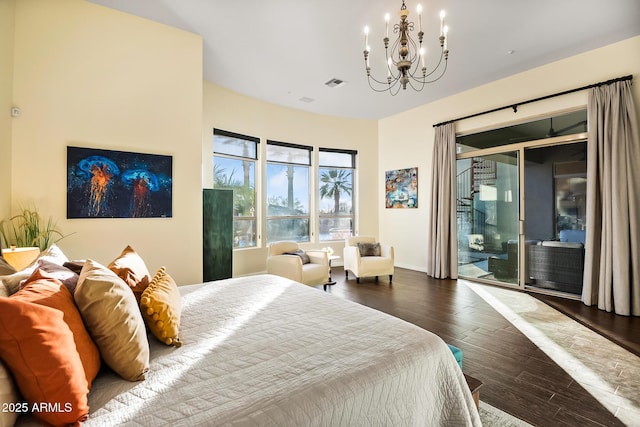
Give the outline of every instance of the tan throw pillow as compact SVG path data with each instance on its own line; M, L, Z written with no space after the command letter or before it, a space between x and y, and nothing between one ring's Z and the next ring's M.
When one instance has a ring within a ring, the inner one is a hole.
M166 272L165 267L161 267L156 274L142 295L140 307L144 318L153 335L164 344L179 347L182 345L178 335L180 322L181 310L181 304L180 295L176 283Z
M92 260L87 260L81 272L74 295L75 301L87 327L106 364L122 377L130 381L143 380L149 368L149 346L144 321L135 298L127 284L108 268Z
M4 410L0 411L0 426L3 427L13 426L17 419L19 413L24 409L28 409L23 406L24 402L19 402L20 398L17 388L11 375L1 360L0 363L0 403L8 408L13 408L12 407L19 409L14 411Z
M139 302L142 294L148 285L151 279L150 274L143 260L131 246L127 246L118 257L109 264L108 268L114 272L119 277L132 289L138 302Z

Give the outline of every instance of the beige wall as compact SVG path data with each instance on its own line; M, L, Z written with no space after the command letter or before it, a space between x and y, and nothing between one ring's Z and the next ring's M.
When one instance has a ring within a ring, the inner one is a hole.
M337 148L358 150L358 160L356 182L358 198L356 211L361 213L355 230L360 234L368 234L377 235L378 229L377 209L371 209L380 203L378 187L383 181L374 165L378 163L377 138L377 121L345 119L308 113L281 107L235 93L205 81L204 87L203 140L203 187L211 188L213 180L212 149L213 127L233 132L261 138L261 151L260 158L264 158L264 147L267 139L300 144L316 147ZM259 248L238 250L234 252L233 267L233 276L237 276L266 271L266 248L264 244ZM305 248L321 248L329 245L312 240ZM340 241L330 244L340 255L344 246Z
M13 84L13 103L22 109L22 116L13 120L12 209L34 204L45 217L54 216L64 233L75 233L58 244L70 258L91 258L107 264L129 243L143 256L152 273L163 264L179 284L200 282L202 275L201 177L202 61L202 41L199 36L79 0L30 0L16 2ZM173 156L173 219L66 219L66 149L68 145Z
M80 0L35 1L0 0L0 56L10 59L0 64L0 168L3 191L0 195L0 216L25 204L36 204L43 214L55 217L65 233L76 233L59 243L63 250L72 258L91 257L106 264L128 243L143 255L150 269L165 265L180 284L199 282L201 278L201 187L209 187L212 180L211 137L213 127L259 137L309 145L358 150L357 202L358 234L373 234L396 247L397 266L425 271L426 254L433 123L627 74L637 74L640 69L640 36L488 84L380 121L352 120L311 114L267 104L202 81L202 39L198 36ZM173 219L120 219L66 220L66 149L68 145L172 155L174 168ZM458 131L469 132L586 105L586 93L580 93L520 107L517 114L507 110L458 123ZM417 210L384 209L383 200L385 170L419 166L420 206ZM265 248L236 251L234 255L234 276L265 271ZM10 118L7 112L14 105L22 109L20 118ZM636 103L640 107L640 84L633 85ZM322 243L312 242L308 247L322 247ZM5 189L10 180L11 196Z
M10 190L11 178L11 143L12 119L10 112L12 105L13 73L15 0L0 0L0 115L0 183L2 183L0 193L0 219L10 215L11 194Z
M381 240L393 242L396 248L396 265L426 272L426 251L428 236L431 169L434 133L433 124L475 113L622 76L634 74L633 94L637 111L640 114L640 86L638 82L640 67L640 36L509 77L414 109L379 121L379 169L381 174L386 170L418 166L419 170L419 208L414 210L402 210L386 209L379 203ZM540 115L587 106L587 91L577 93L519 107L516 114L510 109L458 122L456 129L461 134L527 120Z

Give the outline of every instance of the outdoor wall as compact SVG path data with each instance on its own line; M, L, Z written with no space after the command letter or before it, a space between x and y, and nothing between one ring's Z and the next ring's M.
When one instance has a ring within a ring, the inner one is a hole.
M12 119L10 112L12 105L13 73L13 56L15 5L15 0L0 0L0 59L0 103L0 219L10 215L11 191L11 145Z
M163 265L179 284L200 282L202 275L201 166L202 90L202 40L199 36L81 0L31 0L16 2L12 103L22 109L22 116L13 120L11 179L11 210L16 211L22 206L35 206L45 218L51 216L56 219L63 232L71 235L60 242L58 246L71 258L92 258L101 263L109 263L127 245L131 245L143 258L152 274ZM173 156L173 217L142 219L66 219L66 150L69 145L94 148L166 155ZM4 79L0 84L0 99L3 115L6 102ZM6 133L2 130L3 154ZM7 30L0 24L3 39Z
M396 249L396 265L421 271L426 271L428 231L430 212L432 157L434 134L433 124L475 113L614 78L634 74L633 90L636 109L640 119L640 85L637 81L640 77L640 36L559 61L472 89L379 121L379 139L378 168L381 175L387 170L418 166L419 170L419 209L385 209L383 205L378 204L380 223L380 240L394 243ZM509 109L458 122L455 130L460 133L471 133L525 121L552 113L586 107L587 91L581 91L573 94L521 106L516 113ZM379 192L384 188L381 182Z
M308 113L271 104L230 91L206 81L204 87L204 105L202 139L203 177L202 188L211 188L213 184L213 128L261 138L261 151L260 158L264 158L264 146L267 139L317 147L348 149L358 151L357 161L356 188L357 199L355 208L358 218L355 232L361 235L377 235L378 227L378 212L376 208L381 201L378 189L383 180L374 165L378 164L377 138L377 121L339 118ZM251 249L242 249L234 251L233 268L233 277L266 271L266 239L262 231L261 247ZM311 243L303 245L304 248L318 248L332 246L338 255L342 256L343 242L314 242L314 236ZM264 201L265 197L264 193L258 196ZM261 223L261 230L265 231L265 224ZM264 178L264 171L257 170ZM317 198L317 190L311 196Z

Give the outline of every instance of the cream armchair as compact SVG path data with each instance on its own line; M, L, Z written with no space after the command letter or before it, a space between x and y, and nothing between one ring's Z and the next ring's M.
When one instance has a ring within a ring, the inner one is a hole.
M303 251L309 258L310 263L304 263L301 257L297 255L290 255L285 253L295 252L300 249L296 242L288 241L274 242L268 246L267 267L267 273L285 277L310 286L325 285L329 280L329 266L328 257L326 251L320 250L315 250Z
M345 276L348 280L348 271L351 271L356 277L357 284L361 277L368 277L375 276L377 281L379 275L389 275L389 280L391 283L394 270L394 249L391 245L380 244L380 256L361 256L357 243L376 243L375 238L370 236L358 236L345 239L345 247L343 252Z

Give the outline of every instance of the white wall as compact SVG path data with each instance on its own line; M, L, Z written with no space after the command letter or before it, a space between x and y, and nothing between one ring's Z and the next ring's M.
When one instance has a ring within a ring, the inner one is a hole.
M199 36L80 0L30 0L16 2L12 103L22 109L22 116L13 120L11 204L14 211L23 206L35 205L44 217L54 216L64 233L75 233L60 242L59 245L70 258L92 258L102 263L109 263L128 243L141 254L152 274L163 264L179 284L200 282L202 275L201 175L202 79L202 40ZM173 219L66 219L66 149L68 145L173 156Z
M261 153L260 158L264 158L264 146L267 139L319 147L358 150L358 161L356 179L356 188L358 199L355 209L359 214L356 232L362 235L367 234L376 235L378 230L378 211L374 207L381 203L378 187L383 180L374 165L378 164L377 135L377 121L348 119L313 114L274 105L227 90L205 81L204 88L204 105L202 134L203 146L203 188L211 188L213 181L213 167L212 160L213 144L212 137L214 128L261 138ZM264 233L262 233L262 246L258 248L237 250L234 253L233 266L233 277L266 271L266 251ZM305 248L332 246L338 255L342 254L343 242L328 243L311 241Z
M380 221L380 239L394 243L396 250L396 262L398 266L426 272L426 253L428 234L432 156L434 133L433 124L543 96L630 74L634 75L633 93L637 112L640 113L640 86L638 82L640 67L640 36L630 39L496 81L379 121L379 166L380 174L387 170L417 166L419 170L419 209L385 209L382 205L378 205ZM587 106L587 91L576 93L531 104L520 106L516 114L510 109L458 122L455 129L460 133L468 133L521 121L527 121L536 116Z

